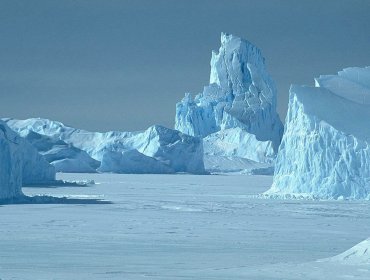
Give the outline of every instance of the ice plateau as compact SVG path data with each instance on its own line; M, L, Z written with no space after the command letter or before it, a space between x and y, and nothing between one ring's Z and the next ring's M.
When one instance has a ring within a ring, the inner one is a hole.
M7 126L4 122L0 121L0 199L11 199L22 195L22 191L21 189L23 184L36 184L50 182L55 180L55 170L37 151L34 147L25 140L19 136Z
M24 120L4 119L11 128L31 142L46 158L52 164L60 171L71 172L95 172L134 173L167 173L184 172L198 174L205 173L203 158L202 140L197 137L190 136L175 130L156 125L152 126L145 131L133 132L121 132L115 131L103 133L97 132L90 132L66 126L60 122L37 118Z
M232 157L253 160L260 162L271 162L276 154L283 132L283 126L276 111L276 88L265 67L265 61L259 49L249 42L232 35L221 33L221 46L218 53L212 51L210 80L210 84L204 87L203 92L193 97L187 93L181 102L177 103L176 110L175 129L187 134L204 138L204 146L205 156Z
M338 199L342 198L355 199L369 199L370 193L370 128L369 124L370 118L370 67L363 68L347 68L335 75L321 76L316 79L315 87L293 85L290 90L289 103L284 135L279 150L276 161L274 179L271 189L266 194L271 195L304 195L327 199Z

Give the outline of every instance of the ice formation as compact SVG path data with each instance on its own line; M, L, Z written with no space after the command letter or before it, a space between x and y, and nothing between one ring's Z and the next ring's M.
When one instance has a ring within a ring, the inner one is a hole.
M221 33L221 46L218 53L212 52L210 83L204 90L193 99L189 93L176 106L176 117L175 128L184 133L205 138L204 145L205 154L228 157L232 154L237 157L252 159L261 162L271 161L271 155L276 154L283 132L283 126L276 111L276 88L266 69L264 59L259 49L249 42L232 35ZM233 146L239 146L237 150L231 152L227 141L221 144L223 135L228 135L227 140L231 140ZM223 151L221 145L228 148ZM218 143L213 143L215 138ZM212 150L217 146L217 151ZM266 158L260 156L266 154ZM233 136L234 132L238 135Z
M50 164L45 159L27 140L21 138L20 143L20 151L22 159L22 185L43 184L55 181L55 167Z
M348 250L336 256L332 257L326 260L340 262L351 264L370 264L370 238L367 239L354 246Z
M31 131L23 131L27 134L21 133L22 138L23 137L34 146L45 159L54 166L57 172L67 172L71 173L75 172L82 173L92 173L96 172L96 169L100 166L100 162L90 157L86 152L71 145L56 137L50 137Z
M221 130L215 133L210 134L203 139L204 146L204 150L205 154L209 155L220 156L235 157L244 158L252 160L256 162L271 162L274 157L274 153L271 141L259 141L254 134L251 134L240 128L231 128L229 129Z
M0 199L6 199L18 196L22 194L21 188L22 184L22 164L21 155L19 151L20 138L16 136L16 134L11 132L11 131L4 123L0 122L0 188Z
M22 195L22 191L21 190L22 184L33 184L49 182L55 180L55 170L27 141L20 137L5 124L4 122L0 121L0 199L10 199Z
M369 124L370 118L370 67L364 68L348 68L342 71L338 75L322 76L316 80L316 87L302 86L291 86L289 104L284 133L276 161L273 185L267 194L297 194L329 199L333 198L368 199L370 195L370 128Z
M181 133L178 131L155 125L144 131L136 132L109 132L103 133L86 131L66 126L59 122L37 118L24 120L6 119L8 125L22 136L30 138L32 144L53 164L70 172L91 172L90 167L93 171L125 173L173 173L177 172L204 173L203 150L201 139ZM80 170L82 165L85 170Z

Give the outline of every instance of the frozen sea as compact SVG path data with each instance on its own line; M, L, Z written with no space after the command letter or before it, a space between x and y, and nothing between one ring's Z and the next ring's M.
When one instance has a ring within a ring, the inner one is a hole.
M268 189L272 182L272 176L226 175L128 175L106 174L58 174L59 179L74 180L93 179L97 184L83 187L69 186L28 187L23 189L26 195L44 194L59 197L71 198L70 202L55 204L21 204L0 206L0 279L217 279L370 279L370 265L352 265L331 261L316 261L339 254L370 236L370 202L331 201L275 200L258 198L254 196ZM108 202L103 204L96 200Z

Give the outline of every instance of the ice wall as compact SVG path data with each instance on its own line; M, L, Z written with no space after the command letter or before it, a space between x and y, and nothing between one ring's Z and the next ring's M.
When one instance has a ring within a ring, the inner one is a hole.
M8 127L4 122L0 121L0 199L10 199L22 195L21 186L28 184L35 184L51 182L55 180L55 170L37 151L33 146Z
M20 147L20 137L17 137L5 124L0 121L0 199L8 199L22 195L21 187L22 185L22 157L19 151Z
M280 195L291 194L304 195L322 198L335 198L368 199L370 192L370 128L369 124L370 118L370 104L366 101L369 95L370 75L369 67L365 68L351 68L341 71L338 76L322 76L316 80L316 87L302 86L292 86L290 90L289 106L285 126L285 130L276 161L274 179L272 187L267 193Z

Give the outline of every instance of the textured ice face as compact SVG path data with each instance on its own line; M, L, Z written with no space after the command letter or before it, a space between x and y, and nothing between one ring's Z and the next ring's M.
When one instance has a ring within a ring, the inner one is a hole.
M203 150L201 139L181 133L175 130L155 125L144 131L136 132L108 132L104 133L92 132L76 129L63 125L62 123L38 118L39 119L18 120L10 119L6 120L10 127L25 137L31 138L31 142L58 169L68 170L68 172L93 172L97 170L103 172L132 173L172 173L177 172L204 173Z
M7 199L15 197L22 194L21 188L22 184L22 162L21 155L19 152L20 141L20 137L17 137L14 132L13 134L10 130L4 123L0 121L0 199Z
M271 194L305 194L321 198L344 198L363 199L369 198L370 190L370 128L369 124L370 118L370 105L358 98L363 91L362 87L369 90L370 73L368 69L350 68L343 71L337 76L321 76L316 83L317 87L299 86L292 86L290 92L289 108L286 120L285 131L276 161L274 180L272 187L267 193ZM362 73L359 81L354 80L352 76L359 72ZM348 82L355 83L353 87L340 87ZM338 83L332 82L338 79Z
M234 36L222 33L221 38L221 46L218 53L213 52L211 62L210 85L205 87L203 91L193 99L188 93L176 107L176 129L187 134L204 137L220 130L232 128L241 128L247 132L255 135L258 141L271 141L276 152L283 132L283 126L276 112L276 89L274 84L266 70L264 60L259 49L247 41Z
M25 184L34 184L55 181L55 170L37 151L34 147L25 140L19 136L13 131L2 121L0 121L0 199L10 199L22 195L21 187Z

